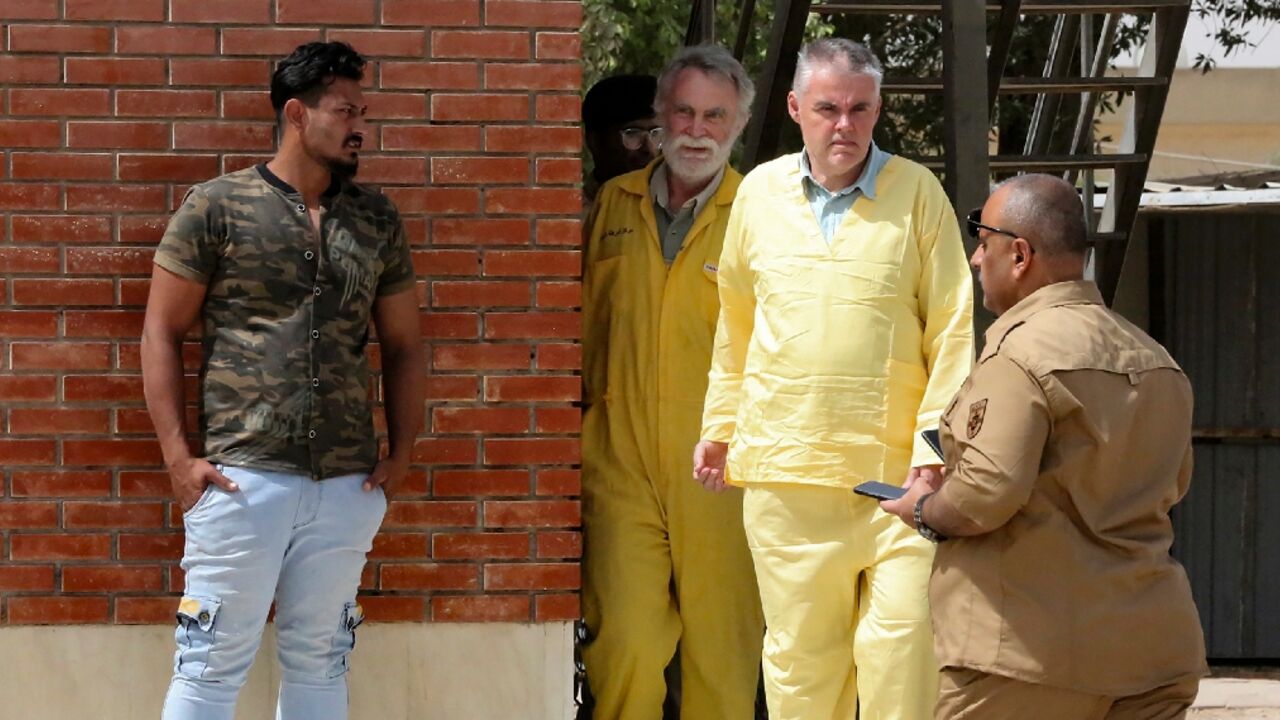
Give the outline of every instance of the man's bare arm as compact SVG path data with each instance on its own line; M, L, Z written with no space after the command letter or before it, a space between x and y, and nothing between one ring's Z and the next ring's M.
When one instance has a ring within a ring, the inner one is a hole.
M416 290L412 289L376 299L373 311L382 357L383 392L389 439L389 454L378 465L366 484L367 490L382 484L389 494L407 473L412 457L413 447L423 422L425 383L425 365L420 326L420 319Z

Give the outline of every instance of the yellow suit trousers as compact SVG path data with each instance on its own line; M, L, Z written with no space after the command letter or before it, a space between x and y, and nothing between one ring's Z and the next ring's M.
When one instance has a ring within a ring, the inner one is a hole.
M763 652L765 685L771 720L855 720L900 720L924 720L932 715L938 691L938 669L934 659L927 590L935 548L898 519L879 510L876 501L852 494L848 489L794 484L747 484L744 497L744 523L756 571L767 628Z

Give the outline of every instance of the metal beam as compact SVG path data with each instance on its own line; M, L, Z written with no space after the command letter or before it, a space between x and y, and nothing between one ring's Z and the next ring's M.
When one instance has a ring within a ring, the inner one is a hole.
M1044 77L1050 79L1066 77L1071 63L1079 26L1079 15L1059 15L1056 23L1048 57L1045 64ZM1041 94L1037 98L1024 148L1025 155L1046 154L1050 147L1053 129L1061 99L1058 94Z
M715 0L693 0L684 45L688 46L715 42Z
M1121 0L1034 0L1022 4L1021 12L1025 14L1042 14L1117 13L1144 14L1167 8L1175 8L1184 4L1184 0L1147 0L1128 2ZM825 14L859 13L864 14L942 14L945 3L908 0L881 0L877 2L826 2L813 5L813 12ZM985 2L986 12L999 12L1002 8L1002 2Z
M741 170L745 172L776 154L783 125L788 120L786 110L786 98L796 66L798 52L803 40L803 33L810 9L810 0L775 0L775 11L770 43L764 68L757 86L757 96L751 120L747 130Z
M741 0L738 22L738 28L734 48L734 57L741 62L745 55L747 45L750 35L750 30L753 24L755 12L756 0Z
M986 79L971 70L986 64L986 17L982 0L950 0L942 16L944 108L946 121L944 148L945 152L945 169L944 184L954 206L967 210L981 204L987 197L989 184L988 147L990 127Z
M1101 77L1027 78L1005 78L1000 81L998 92L1003 95L1023 95L1047 93L1067 94L1130 91L1139 87L1163 85L1168 83L1168 78L1105 76ZM882 83L882 92L897 94L934 94L943 92L944 82L941 77L888 77Z
M987 59L988 118L994 113L996 103L1014 34L1020 16L1021 0L1003 0L1001 10L996 25Z

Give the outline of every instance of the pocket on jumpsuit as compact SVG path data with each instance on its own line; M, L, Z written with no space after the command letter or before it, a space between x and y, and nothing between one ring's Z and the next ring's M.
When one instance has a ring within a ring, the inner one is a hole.
M347 673L349 668L348 656L355 646L355 630L363 621L364 617L362 607L356 602L348 602L344 606L338 630L333 639L333 664L327 677L333 678L341 676Z
M215 624L222 601L216 598L193 596L186 596L181 599L177 612L178 625L175 634L178 650L174 671L190 678L202 678L207 670L210 653L215 641Z

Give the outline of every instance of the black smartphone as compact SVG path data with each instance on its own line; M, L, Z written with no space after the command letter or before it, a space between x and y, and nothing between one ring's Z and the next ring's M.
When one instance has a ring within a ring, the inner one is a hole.
M944 455L940 441L939 429L928 429L921 432L922 436L926 442L934 451L940 459L944 459Z
M875 481L868 481L857 486L853 489L853 493L882 500L892 500L900 498L906 493L906 489L902 487Z

